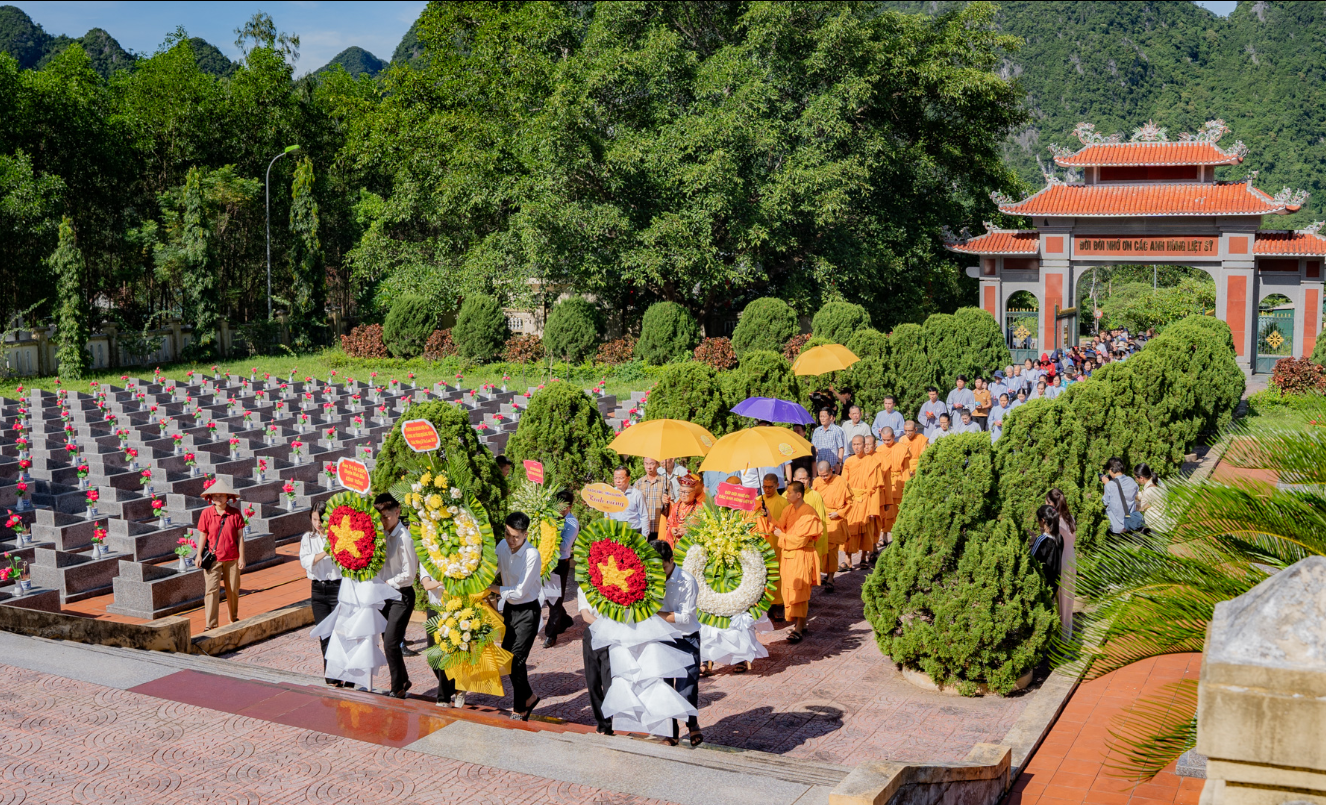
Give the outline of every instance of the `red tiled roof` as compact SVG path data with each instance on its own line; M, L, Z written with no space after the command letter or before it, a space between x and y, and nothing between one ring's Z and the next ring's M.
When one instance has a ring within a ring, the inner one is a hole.
M1259 231L1255 233L1254 255L1289 255L1326 256L1326 238L1316 234L1294 231Z
M1088 185L1052 184L1022 201L998 205L1001 212L1023 215L1089 217L1146 216L1248 215L1261 215L1296 211L1298 206L1279 202L1248 184L1240 182L1207 184Z
M1068 167L1101 166L1190 165L1232 165L1240 163L1242 159L1238 154L1224 152L1211 142L1132 142L1087 145L1075 154L1055 157L1054 162L1059 165Z
M1036 254L1039 249L1039 233L1035 230L1016 231L996 230L971 239L964 243L952 244L946 247L952 251L973 254L992 255L1021 254Z

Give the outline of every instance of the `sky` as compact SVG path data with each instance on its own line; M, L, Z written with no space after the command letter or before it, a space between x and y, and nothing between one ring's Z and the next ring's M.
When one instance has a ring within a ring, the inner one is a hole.
M1236 0L1197 0L1197 5L1202 7L1221 17L1226 17L1234 11L1237 5Z
M387 62L407 30L425 7L426 2L401 0L386 2L320 2L311 0L278 2L56 2L44 0L8 0L42 26L48 34L80 37L93 27L103 28L126 49L141 54L151 54L161 45L167 33L182 25L190 36L202 37L235 61L240 55L234 44L234 31L259 10L270 14L278 30L299 35L301 43L297 74L315 71L347 47L358 46Z

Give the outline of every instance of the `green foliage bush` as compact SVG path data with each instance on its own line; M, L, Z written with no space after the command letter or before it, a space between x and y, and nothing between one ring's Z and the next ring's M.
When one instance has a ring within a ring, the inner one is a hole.
M1286 410L1300 412L1317 411L1326 399L1326 395L1319 393L1295 394L1285 394L1272 387L1252 394L1248 396L1249 414L1253 416L1264 415L1276 410Z
M394 358L412 358L421 355L437 323L437 315L427 300L422 297L414 295L406 295L397 299L383 324L383 342Z
M962 308L953 314L934 314L927 319L923 327L923 337L926 356L933 368L933 381L939 389L942 397L955 386L956 376L965 375L970 383L975 375L987 376L995 370L1011 363L1011 356L999 325L989 313L979 308Z
M875 329L867 327L854 332L844 345L857 356L863 359L870 357L885 358L889 357L889 337Z
M786 343L797 331L797 317L791 306L781 299L772 297L762 297L752 301L745 307L732 337L732 346L739 360L747 351L760 350L780 352Z
M812 333L815 337L827 339L831 343L835 343L847 346L849 341L857 333L870 327L871 323L870 317L864 307L848 302L835 300L827 303L814 315L812 322Z
M543 335L543 345L546 353L554 358L578 364L593 355L600 339L602 323L598 310L587 300L582 297L575 296L559 301L548 316Z
M579 388L567 382L557 382L549 385L532 396L506 449L506 454L519 468L525 459L543 462L547 482L577 489L589 483L610 481L612 470L619 460L617 454L606 447L615 436L598 410L595 402Z
M889 337L889 365L891 373L888 383L897 397L897 404L906 417L914 417L926 398L925 387L936 383L936 372L925 351L924 330L921 325L910 323L897 325Z
M960 434L935 443L922 454L918 475L908 484L893 533L894 545L884 552L862 590L866 616L871 623L881 651L904 666L922 670L936 682L958 686L961 692L974 693L976 684L984 683L997 692L1009 692L1018 678L1037 663L1058 623L1052 595L1033 565L1016 527L1007 520L995 522L996 481L989 438L984 434Z
M448 456L463 457L462 465L466 477L452 477L453 482L472 487L491 519L497 523L505 514L505 500L508 490L506 480L502 475L490 450L480 442L477 433L470 424L468 413L459 407L445 401L433 401L411 405L407 415L397 419L377 456L371 476L373 494L386 491L405 474L405 464L415 455L401 436L401 422L411 419L426 419L434 425L441 439L441 448Z
M795 401L802 395L798 377L793 374L790 363L779 353L758 350L746 353L735 370L724 373L722 380L729 409L749 397L760 396Z
M480 362L490 362L500 354L509 335L506 317L499 302L493 297L482 294L476 294L465 299L459 311L456 324L451 332L460 357Z
M1314 348L1311 354L1310 359L1315 363L1319 365L1326 365L1326 335L1319 335Z
M741 427L738 418L731 414L720 373L707 364L698 361L670 365L652 389L646 411L646 420L667 418L687 420L704 427L717 437Z
M688 359L699 342L699 326L690 312L675 302L663 301L652 304L646 311L642 321L640 337L635 347L635 355L650 365L659 365Z

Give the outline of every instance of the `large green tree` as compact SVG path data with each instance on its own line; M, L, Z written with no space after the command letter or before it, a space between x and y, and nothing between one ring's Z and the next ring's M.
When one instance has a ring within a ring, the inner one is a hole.
M81 380L91 364L85 346L89 335L86 307L84 303L85 260L76 242L76 235L72 221L67 216L60 225L58 247L48 260L48 266L57 279L59 298L57 325L57 358L61 378L68 380Z

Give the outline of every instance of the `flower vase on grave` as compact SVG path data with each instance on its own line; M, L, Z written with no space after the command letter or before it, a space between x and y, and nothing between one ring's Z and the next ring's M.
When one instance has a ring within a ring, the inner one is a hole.
M99 543L93 543L93 553L94 559L100 559L104 554L104 550L103 546Z
M190 477L197 477L199 473L199 469L196 465L190 466Z
M28 594L31 590L31 580L21 579L17 582L20 594Z
M87 517L90 519L98 517L98 508L94 505L89 505L87 508Z
M138 466L136 460L131 460L128 466L128 470L131 472L138 471Z
M193 559L189 557L181 556L179 562L179 566L178 570L181 572L186 572L193 569Z
M168 514L164 514L160 516L161 525L163 528L171 525L171 516Z

